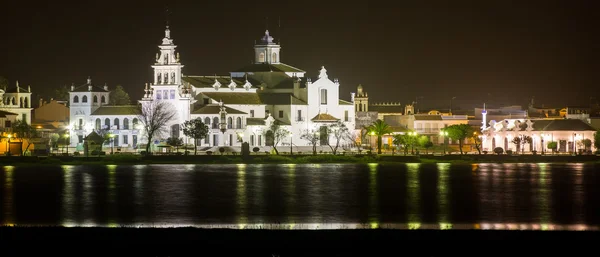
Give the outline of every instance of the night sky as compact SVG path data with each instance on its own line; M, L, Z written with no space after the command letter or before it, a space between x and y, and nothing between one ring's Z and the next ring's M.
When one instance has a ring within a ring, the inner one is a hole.
M262 36L267 25L276 40L282 39L282 62L306 70L311 77L316 77L321 65L325 65L330 78L338 78L341 84L340 96L347 100L358 84L363 84L372 102L410 102L420 96L424 107L448 108L451 96L457 96L454 104L469 107L491 104L524 104L534 95L538 104L555 105L588 105L591 96L600 98L596 76L598 69L598 30L593 24L596 13L591 1L566 1L443 1L397 1L393 3L376 3L364 1L346 2L342 5L302 1L246 1L242 4L231 1L169 1L171 35L177 45L187 75L223 75L252 62L254 42ZM124 86L133 99L140 99L144 84L152 79L151 66L164 33L165 19L165 5L148 2L102 1L95 3L62 3L55 1L42 5L24 1L4 1L0 7L0 76L31 86L36 96L48 97L60 85L82 85L90 75L93 83ZM278 17L282 25L278 29Z

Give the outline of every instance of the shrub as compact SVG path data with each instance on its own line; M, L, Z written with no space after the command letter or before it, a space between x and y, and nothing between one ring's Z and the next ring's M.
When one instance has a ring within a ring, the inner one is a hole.
M495 147L497 148L493 148L495 149L493 150L495 154L499 155L503 153L504 151L505 150L501 147Z

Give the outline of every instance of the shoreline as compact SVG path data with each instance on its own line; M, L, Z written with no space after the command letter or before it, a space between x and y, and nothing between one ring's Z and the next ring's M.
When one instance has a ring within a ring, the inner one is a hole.
M167 156L162 155L152 156L128 155L113 155L115 156L94 157L54 156L50 157L40 156L0 156L0 164L5 165L17 166L70 165L122 165L129 164L133 165L142 164L366 164L370 163L389 164L414 163L439 163L462 164L499 163L600 163L600 156L590 155L569 156L565 155L490 155L451 155L439 156L429 155L425 156L373 155L268 155L251 155L247 157L228 155Z

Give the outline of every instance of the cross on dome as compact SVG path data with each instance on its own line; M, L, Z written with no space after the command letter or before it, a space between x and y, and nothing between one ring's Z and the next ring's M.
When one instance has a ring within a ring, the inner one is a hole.
M261 40L263 44L264 43L268 44L272 44L274 43L273 41L273 37L271 36L270 35L268 30L265 31L265 36L263 36Z

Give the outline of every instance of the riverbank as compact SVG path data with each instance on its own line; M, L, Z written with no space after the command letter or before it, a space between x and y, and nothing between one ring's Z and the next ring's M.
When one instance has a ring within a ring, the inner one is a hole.
M432 155L412 156L390 155L301 155L254 155L244 158L240 156L226 155L205 155L189 156L163 155L151 156L129 155L111 155L102 157L85 157L63 156L48 157L36 156L0 156L0 164L20 166L29 165L71 165L100 164L104 165L117 164L237 164L241 163L252 164L295 164L312 163L316 164L329 163L462 163L466 164L475 163L600 163L600 156L592 155L580 155L576 156L558 155L452 155L436 156Z
M436 246L455 240L459 240L470 245L474 240L478 242L477 246L486 245L489 240L495 254L501 251L514 251L522 241L527 244L527 248L517 252L530 251L539 253L545 249L554 251L567 248L569 244L555 245L551 247L533 248L534 240L573 240L578 243L577 249L570 249L570 255L586 247L585 240L600 241L600 233L585 231L535 231L469 230L388 230L384 229L352 230L241 230L184 228L84 228L44 227L0 227L0 241L7 246L16 246L22 244L37 245L33 248L7 247L20 253L39 250L50 250L39 245L51 245L55 242L65 245L75 246L80 249L103 251L116 248L125 248L135 251L136 255L143 254L153 254L152 256L163 256L184 253L190 249L201 255L205 252L219 253L219 256L243 250L249 253L266 251L283 256L300 256L295 254L308 251L329 251L334 250L339 254L329 256L370 256L383 251L406 252L417 252L421 255L432 256L431 253L449 253L476 254L463 247L454 246L447 248L409 246L405 242L426 240L430 242L437 241ZM511 240L511 245L493 246L497 240ZM73 247L66 246L63 251ZM55 244L51 249L58 249ZM318 254L312 256L324 256Z

